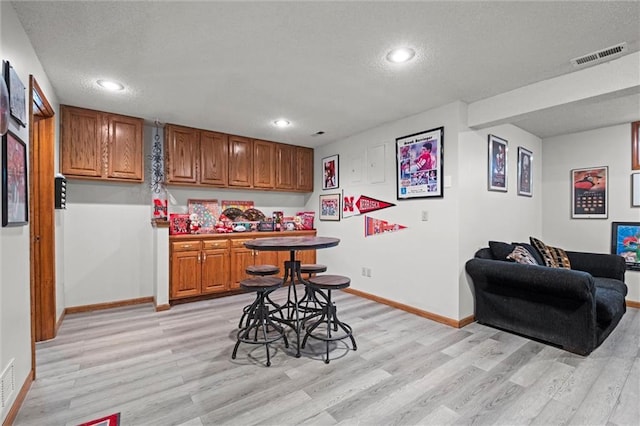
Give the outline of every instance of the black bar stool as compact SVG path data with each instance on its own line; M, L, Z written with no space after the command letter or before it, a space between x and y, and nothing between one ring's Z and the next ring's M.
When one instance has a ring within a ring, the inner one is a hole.
M329 343L347 338L351 340L354 351L358 349L353 335L352 329L348 324L341 322L337 316L336 308L331 299L331 294L332 290L344 289L350 286L350 278L337 275L320 275L308 278L306 285L319 294L325 299L321 306L320 318L313 322L307 329L301 347L304 348L309 337L326 342L326 356L325 363L330 363L329 352ZM321 324L327 328L323 332L313 333ZM338 329L342 329L343 333L334 336L332 332L338 332ZM326 294L322 291L325 290Z
M299 308L302 312L311 314L311 316L315 316L321 312L321 306L323 302L316 297L315 292L311 287L305 285L305 293L302 299L298 302ZM307 281L313 275L319 274L327 271L327 266L320 264L300 264L300 272L307 275ZM308 319L309 315L305 318Z
M246 322L242 328L237 332L237 340L232 355L232 359L236 358L237 351L240 343L257 344L264 345L266 349L267 360L266 367L271 365L269 350L269 344L281 338L284 340L285 346L288 349L288 342L283 328L272 320L269 307L265 302L269 294L282 286L282 279L274 277L256 277L240 281L240 287L247 291L252 291L256 293L256 299L246 310L243 314L243 319L246 315Z
M276 275L281 271L276 265L262 264L264 265L250 265L246 267L245 271L247 275L258 276L269 276ZM241 328L246 316L249 309L252 305L246 305L243 310L243 314L238 324L238 327ZM270 298L266 299L271 303L276 306L271 300Z

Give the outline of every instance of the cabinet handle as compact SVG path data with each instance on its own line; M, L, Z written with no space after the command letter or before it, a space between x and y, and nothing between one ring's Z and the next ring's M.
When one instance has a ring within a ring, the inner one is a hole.
M203 253L203 262L206 261L207 257L206 253Z
M198 257L197 260L199 264L201 261L201 253L198 253Z
M183 248L191 248L191 245L187 244L188 245L183 245Z

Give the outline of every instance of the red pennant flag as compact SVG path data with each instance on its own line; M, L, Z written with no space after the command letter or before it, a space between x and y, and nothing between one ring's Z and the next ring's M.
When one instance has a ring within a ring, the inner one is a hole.
M393 224L383 220L377 219L371 217L365 216L365 237L398 231L402 229L406 229L406 226L401 225L397 224Z

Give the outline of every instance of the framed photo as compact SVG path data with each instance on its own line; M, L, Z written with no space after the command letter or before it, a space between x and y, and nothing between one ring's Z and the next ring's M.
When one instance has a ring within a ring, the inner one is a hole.
M640 170L640 121L636 121L631 124L632 128L632 170Z
M322 190L337 189L339 186L339 155L336 154L332 156L326 157L322 159L323 173L323 177Z
M631 176L631 207L640 207L640 173L633 173Z
M396 165L397 199L404 200L418 198L433 198L443 197L443 152L444 126L418 133L401 137L396 139Z
M518 188L517 195L532 197L532 160L533 162L532 152L522 147L518 147L518 169L517 174Z
M340 204L341 194L337 193L335 194L325 194L319 196L319 211L320 209L319 219L322 221L339 221L341 209Z
M24 127L26 127L26 103L25 94L26 90L17 73L14 68L10 65L9 61L5 61L5 79L9 92L9 104L10 114Z
M612 222L611 253L622 256L625 260L627 269L634 270L640 270L640 222Z
M572 198L572 218L608 218L607 194L608 184L608 167L604 166L598 167L571 170Z
M494 135L488 134L488 191L496 191L507 192L507 160L508 142L505 140Z
M189 214L175 213L177 214L171 213L169 219L169 235L182 235L190 233L190 223Z
M193 213L197 214L199 219L201 228L200 229L201 233L213 232L217 221L221 213L219 204L217 199L188 199L187 203L189 216Z
M2 137L2 227L27 225L28 219L27 153L26 144L10 131Z

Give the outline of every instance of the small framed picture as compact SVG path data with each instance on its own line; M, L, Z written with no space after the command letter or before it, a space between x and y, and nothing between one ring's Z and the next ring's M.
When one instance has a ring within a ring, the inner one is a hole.
M2 138L2 226L20 226L28 223L28 197L27 174L27 148L25 143L16 135L9 131Z
M324 194L319 196L319 219L322 221L339 221L341 209L340 204L341 194L336 193L334 194Z
M494 191L507 192L507 160L508 142L505 140L494 135L488 134L488 191Z
M601 167L596 167L571 170L572 198L572 218L599 219L606 219L608 216L607 194L608 184L608 167L603 166Z
M640 207L640 173L633 173L631 176L631 207Z
M10 114L21 126L26 127L26 89L19 77L15 69L10 65L9 61L5 61L5 79L9 92L9 100Z
M337 189L339 186L339 155L336 154L332 156L326 157L322 159L323 173L323 177L322 190Z
M632 270L640 270L640 222L612 222L611 253L624 257L627 269Z
M518 169L517 173L518 187L517 195L532 197L532 160L533 162L532 152L522 147L518 147Z

